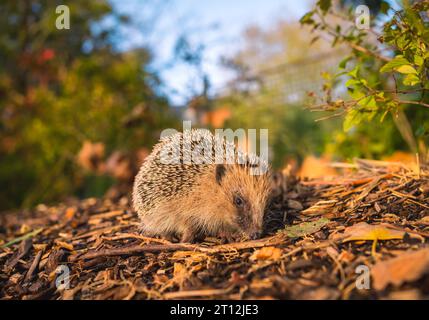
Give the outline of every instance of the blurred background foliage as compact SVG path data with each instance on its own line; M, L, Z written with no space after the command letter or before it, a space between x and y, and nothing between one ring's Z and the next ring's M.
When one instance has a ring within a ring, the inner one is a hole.
M127 52L118 52L112 45L115 28L103 28L102 20L108 16L121 23L126 23L126 19L115 14L108 1L73 1L69 3L71 30L58 30L55 26L55 8L63 1L41 0L37 1L4 1L0 3L0 109L1 113L0 132L1 136L0 155L0 182L2 186L0 196L0 208L27 207L43 201L54 201L70 195L86 196L103 194L110 186L126 177L125 173L109 172L108 160L110 159L110 169L133 170L128 160L123 160L126 155L144 153L144 148L150 148L158 139L162 127L176 127L176 119L170 109L167 99L157 93L157 76L145 68L151 59L149 51L143 48ZM97 31L93 30L93 24L97 24Z
M420 137L427 138L428 112L424 108L401 106L406 117L387 117L382 121L358 121L343 131L343 117L333 117L330 108L315 112L307 107L323 102L327 104L347 97L344 75L336 77L339 64L347 57L347 70L357 63L361 65L361 75L380 90L391 90L392 84L388 77L381 77L379 70L383 64L372 56L353 48L352 43L373 50L377 42L360 33L349 39L339 38L333 42L327 29L313 30L311 23L281 20L267 28L251 24L243 33L240 51L223 53L219 66L233 75L214 93L210 75L204 67L205 52L212 49L203 39L196 43L191 41L192 31L184 30L176 39L173 63L184 64L187 72L195 74L197 85L189 90L191 97L182 105L175 105L165 92L166 83L152 66L154 52L149 46L139 46L124 50L119 45L123 39L123 27L132 23L131 17L115 9L111 2L103 0L93 1L74 0L66 3L70 9L71 30L57 30L55 7L64 2L52 0L4 1L0 3L0 182L0 210L33 206L39 203L65 200L70 197L100 196L107 193L112 197L128 192L137 169L165 127L181 129L181 120L193 120L193 126L216 128L268 128L271 160L276 170L291 166L297 173L302 163L312 156L329 160L350 160L356 157L383 159L398 150L415 153L412 144L422 146ZM353 18L353 8L364 2L371 7L373 30L380 32L380 25L392 16L382 1L319 1L313 6L334 8L339 14L326 18L330 24L343 26L345 20ZM383 48L388 57L396 56L395 49Z

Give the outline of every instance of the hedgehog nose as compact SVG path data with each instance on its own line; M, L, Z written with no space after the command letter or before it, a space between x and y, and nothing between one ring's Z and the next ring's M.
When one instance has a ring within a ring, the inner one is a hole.
M261 236L261 232L254 232L250 234L250 238L251 240L255 240L259 238Z

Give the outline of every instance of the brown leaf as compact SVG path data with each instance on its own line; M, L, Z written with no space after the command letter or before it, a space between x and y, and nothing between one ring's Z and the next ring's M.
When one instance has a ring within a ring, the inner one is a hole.
M278 248L272 247L264 247L260 249L255 251L250 258L250 260L279 260L282 254L282 250Z
M376 290L383 290L388 284L399 285L405 282L409 282L417 280L425 274L429 272L429 249L421 249L419 250L406 252L397 257L386 261L382 261L375 264L371 271L373 279L373 285Z
M299 201L293 200L288 200L288 207L292 209L299 210L303 210L303 206Z

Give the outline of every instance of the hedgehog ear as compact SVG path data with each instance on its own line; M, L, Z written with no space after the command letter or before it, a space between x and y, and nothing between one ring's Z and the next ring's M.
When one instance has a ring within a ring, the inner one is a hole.
M217 183L220 184L222 179L225 174L226 170L225 166L223 164L219 164L217 165L216 166L216 170L215 174Z

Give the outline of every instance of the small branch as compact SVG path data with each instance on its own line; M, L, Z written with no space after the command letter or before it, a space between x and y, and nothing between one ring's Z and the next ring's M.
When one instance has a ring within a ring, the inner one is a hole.
M345 112L346 111L341 111L343 112L336 113L332 115L319 118L314 121L317 122L328 120L333 118L342 116Z
M151 252L152 253L156 252L185 251L193 251L198 249L198 247L193 245L177 244L163 245L165 244L157 244L155 245L145 245L143 246L139 245L129 246L131 247L118 248L104 249L96 251L90 251L87 253L79 256L79 255L70 256L69 261L73 262L77 260L94 259L92 258L111 256L134 255L147 252Z
M366 48L355 44L350 42L348 42L351 47L356 50L363 53L371 55L383 61L388 62L392 60L390 57L388 57L381 55Z
M400 104L405 104L420 105L424 107L425 107L429 108L429 104L427 103L419 102L419 101L403 100L398 100L396 101Z
M332 26L327 23L322 13L321 14L319 10L317 10L317 14L328 33L329 34L334 37L339 37L342 41L346 43L352 48L358 51L366 54L371 55L376 58L383 61L388 62L392 60L390 57L388 57L381 55L366 48L356 44L346 39L345 34L344 36L341 32L337 32Z
M274 235L274 236L258 240L233 243L208 247L193 244L181 243L164 244L144 245L137 245L121 248L102 249L97 251L93 250L81 255L81 254L74 255L69 257L69 261L72 262L79 260L91 259L99 257L129 255L135 255L147 252L153 253L158 252L185 251L196 251L206 253L215 253L226 252L256 248L274 245L284 244L286 241L285 237L281 235Z
M393 90L384 90L385 93L389 93L404 94L411 94L416 93L423 92L427 89L421 89L403 90L398 90L397 88ZM394 80L395 78L395 83L396 81L394 74L393 75Z
M224 289L211 289L195 290L183 291L171 292L165 293L163 297L166 299L188 299L192 297L194 298L197 297L210 297L214 296L225 295L229 293L234 289L235 285L232 285Z
M36 255L25 277L25 281L30 281L33 276L33 275L37 268L41 259L43 252L43 250L40 250Z

